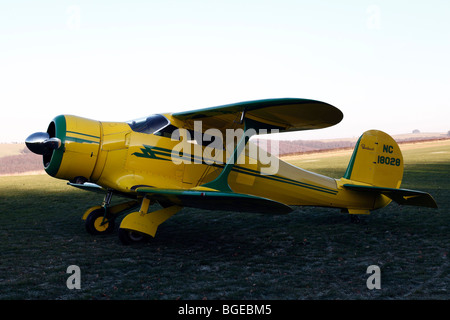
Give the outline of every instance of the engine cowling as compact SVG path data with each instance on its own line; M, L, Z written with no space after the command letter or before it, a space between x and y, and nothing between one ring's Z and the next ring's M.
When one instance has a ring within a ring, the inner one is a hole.
M46 172L53 177L73 181L80 179L85 181L89 180L95 167L100 148L101 140L101 122L71 115L60 115L53 119L49 125L46 133L36 133L29 136L26 141L27 146L32 152L43 155L43 163Z

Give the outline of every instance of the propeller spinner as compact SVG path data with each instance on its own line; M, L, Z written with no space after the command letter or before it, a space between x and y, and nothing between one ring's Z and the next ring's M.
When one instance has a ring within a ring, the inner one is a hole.
M51 138L49 134L45 132L37 132L32 134L26 139L25 143L29 150L36 154L43 155L51 154L55 150L61 147L61 140L55 137Z

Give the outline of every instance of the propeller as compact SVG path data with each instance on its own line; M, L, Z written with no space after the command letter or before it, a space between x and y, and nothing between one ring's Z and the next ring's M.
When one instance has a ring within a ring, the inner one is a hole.
M61 147L61 140L55 137L51 138L49 134L45 132L37 132L32 134L26 139L25 143L29 150L36 154L42 155L46 155L51 154L55 150Z

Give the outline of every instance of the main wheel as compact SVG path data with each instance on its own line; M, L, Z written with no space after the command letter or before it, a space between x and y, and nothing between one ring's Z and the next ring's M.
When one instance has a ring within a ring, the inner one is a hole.
M150 236L144 234L136 231L127 229L119 228L119 232L118 233L120 241L125 245L129 245L147 242L149 240Z
M107 214L104 219L104 208L100 208L93 211L87 216L85 224L87 232L93 235L106 234L113 232L115 224L115 222L112 216Z

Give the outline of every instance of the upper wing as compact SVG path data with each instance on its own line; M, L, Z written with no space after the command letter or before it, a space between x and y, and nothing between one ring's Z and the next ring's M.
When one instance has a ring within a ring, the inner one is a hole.
M290 207L284 204L268 199L245 194L213 191L188 190L178 189L159 189L148 187L140 187L135 190L139 193L143 194L152 199L160 201L168 201L173 204L181 206L191 207L210 210L216 210L218 209L228 211L251 212L257 213L280 214L286 214L292 211Z
M251 127L258 129L277 129L281 132L325 128L337 124L343 119L343 115L341 111L335 107L326 103L308 99L285 98L281 99L269 99L244 102L190 111L173 113L172 117L184 122L186 127L193 127L194 121L202 121L203 131L212 128L216 128L220 130L237 127L239 123L242 123L243 118L252 120Z

